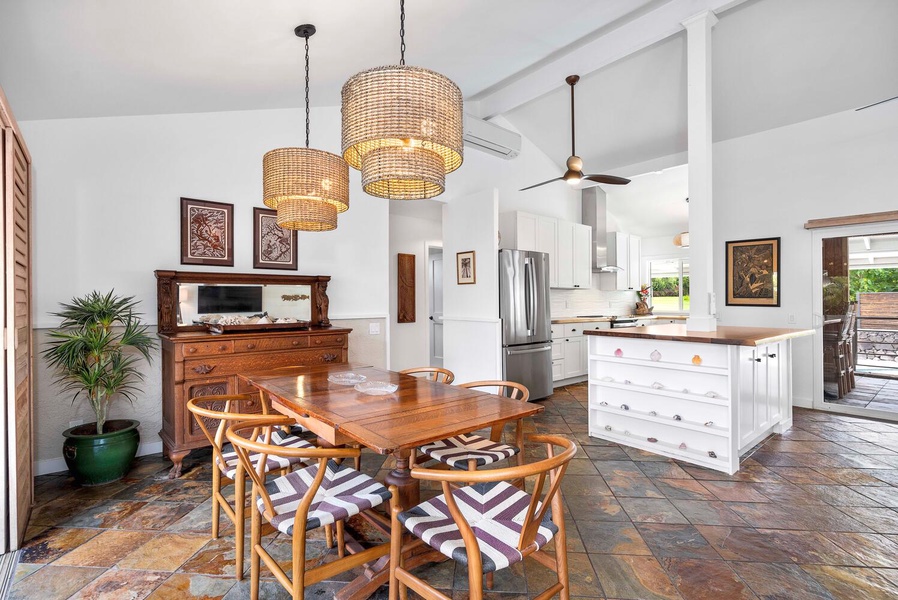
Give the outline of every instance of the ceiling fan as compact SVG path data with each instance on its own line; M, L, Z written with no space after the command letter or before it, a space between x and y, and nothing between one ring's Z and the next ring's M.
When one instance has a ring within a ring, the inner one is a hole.
M567 169L563 176L545 181L522 189L520 191L529 190L550 183L562 180L573 186L583 180L615 185L625 185L631 182L629 179L609 175L597 174L592 174L584 175L582 171L583 162L581 158L576 155L575 146L574 111L574 87L581 78L577 75L570 75L565 80L570 87L571 91L571 156L567 159L566 164Z

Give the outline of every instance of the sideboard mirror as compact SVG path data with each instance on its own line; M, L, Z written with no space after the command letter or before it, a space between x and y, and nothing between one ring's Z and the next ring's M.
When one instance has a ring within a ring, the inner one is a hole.
M308 322L314 327L329 327L327 287L330 276L305 276L196 272L156 270L157 294L158 332L166 334L205 330L204 321L210 318L231 315L247 315L267 313L270 319L286 319Z

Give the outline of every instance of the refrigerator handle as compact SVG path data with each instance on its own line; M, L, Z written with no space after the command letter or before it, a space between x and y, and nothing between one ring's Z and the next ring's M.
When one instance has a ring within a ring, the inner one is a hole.
M533 269L530 258L524 258L524 301L525 323L527 337L532 335L532 314L533 292L531 281L533 274Z
M543 346L544 347L523 350L519 350L507 349L506 352L509 355L517 355L534 353L538 353L542 352L551 351L552 347L551 345Z

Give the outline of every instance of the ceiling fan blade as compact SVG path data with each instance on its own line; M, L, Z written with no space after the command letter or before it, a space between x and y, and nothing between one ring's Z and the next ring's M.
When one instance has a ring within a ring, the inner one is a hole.
M583 180L595 181L596 182L614 185L625 185L630 183L630 179L608 175L596 174L590 174L582 177Z
M523 188L518 191L525 191L531 189L557 181L561 181L563 179L562 177L558 177L558 178L551 179L528 187Z

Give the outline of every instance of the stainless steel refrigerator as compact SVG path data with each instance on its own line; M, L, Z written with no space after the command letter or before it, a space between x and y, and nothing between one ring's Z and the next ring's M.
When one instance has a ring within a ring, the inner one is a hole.
M504 249L499 251L499 313L502 324L503 379L523 383L529 390L531 399L544 398L552 394L551 325L550 321L549 270L548 253Z

